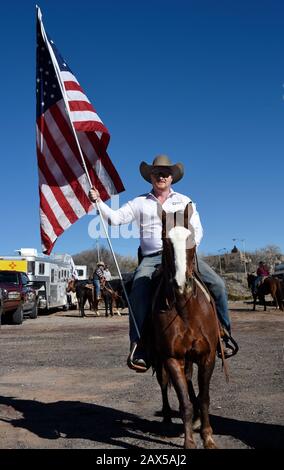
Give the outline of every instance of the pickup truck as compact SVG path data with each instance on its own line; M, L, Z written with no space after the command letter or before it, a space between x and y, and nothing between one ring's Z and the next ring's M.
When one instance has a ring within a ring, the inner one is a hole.
M14 324L21 324L25 314L28 314L30 318L36 318L38 313L37 308L37 297L35 289L33 288L29 279L26 273L18 271L8 271L0 270L0 288L1 292L0 297L0 325L1 323L1 316L10 317Z

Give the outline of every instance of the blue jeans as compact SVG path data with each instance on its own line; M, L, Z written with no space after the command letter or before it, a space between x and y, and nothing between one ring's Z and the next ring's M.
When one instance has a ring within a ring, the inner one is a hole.
M254 282L254 293L257 293L257 290L261 283L263 278L262 276L257 276Z
M94 279L93 282L93 284L95 288L96 297L98 298L100 295L100 281L98 279Z
M151 308L151 276L155 269L155 266L161 263L161 254L153 257L145 257L137 268L135 272L132 288L129 298L130 302L137 326L141 334L144 322L145 319ZM218 317L222 325L224 325L230 333L230 320L228 312L227 293L224 281L216 273L208 264L198 257L198 265L202 280L204 281L215 301ZM139 337L132 318L130 314L129 318L130 326L129 330L130 342L137 342Z
M231 324L228 311L228 307L227 292L225 284L223 279L203 260L198 256L198 266L202 280L205 283L214 299L216 307L218 317L222 325L225 326L229 333L231 332Z

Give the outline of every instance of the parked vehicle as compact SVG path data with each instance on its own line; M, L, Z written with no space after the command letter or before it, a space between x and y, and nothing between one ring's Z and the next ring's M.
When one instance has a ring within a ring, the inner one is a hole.
M284 263L280 263L282 264L275 265L274 269L274 273L272 275L277 277L281 280L284 280Z
M73 273L73 277L78 280L87 280L87 265L74 265ZM77 309L78 304L78 300L75 292L70 291L67 294L68 305L70 310L75 309Z
M66 293L67 283L76 269L72 257L68 254L54 254L49 256L38 253L36 249L32 248L21 248L18 252L18 256L0 256L0 269L11 270L19 269L27 274L37 292L38 298L38 306L39 312L47 311L54 308L62 308L66 310L69 308L69 304Z
M1 321L3 309L3 290L0 286L0 327L1 325Z
M37 306L37 298L35 289L31 285L31 283L26 273L18 271L0 271L0 288L1 292L0 299L0 319L2 320L3 316L9 316L14 324L21 324L25 314L28 314L30 318L36 318L38 313Z

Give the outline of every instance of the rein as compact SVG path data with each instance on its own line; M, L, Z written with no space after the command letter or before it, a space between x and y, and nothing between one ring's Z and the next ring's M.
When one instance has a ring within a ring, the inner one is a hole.
M115 295L116 299L117 298L123 299L121 298L123 297L116 293L110 285L107 288L106 285L104 285L102 289L105 290L111 294L111 295Z
M172 277L164 279L161 275L161 278L154 295L153 301L153 305L154 305L161 287L163 281L166 280L165 292L166 290L166 304L169 310L172 309L174 304L180 305L180 301L177 298L177 288L175 285L175 279ZM188 302L192 297L196 297L197 293L197 287L199 287L205 294L208 300L208 294L193 273L187 277L185 287L185 291L188 290L187 288L190 284L192 287L190 295L182 294L179 295L186 297L184 303L181 307L182 309L186 306Z

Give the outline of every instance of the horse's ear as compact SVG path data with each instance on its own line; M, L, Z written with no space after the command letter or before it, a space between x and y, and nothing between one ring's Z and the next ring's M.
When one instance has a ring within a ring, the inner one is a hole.
M166 236L166 225L167 215L165 211L163 209L161 205L158 205L157 209L157 213L162 222L162 238L165 238Z
M184 227L187 228L188 228L189 222L193 213L192 202L190 201L187 205L184 210Z

